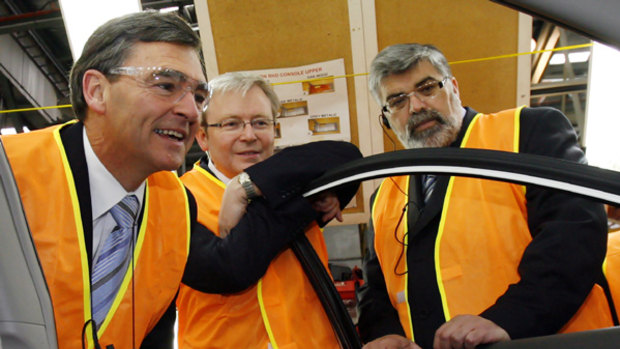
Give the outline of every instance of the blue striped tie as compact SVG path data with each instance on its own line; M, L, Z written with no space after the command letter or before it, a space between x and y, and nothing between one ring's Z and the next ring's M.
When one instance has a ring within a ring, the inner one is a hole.
M432 194L436 180L436 175L432 175L428 174L429 175L422 175L423 193L424 198L424 202L427 203L429 199Z
M109 210L117 225L105 241L97 260L94 262L93 272L91 281L92 285L92 307L93 317L98 327L101 325L111 306L118 291L124 277L130 249L133 236L133 229L139 205L139 203L135 195L129 195Z

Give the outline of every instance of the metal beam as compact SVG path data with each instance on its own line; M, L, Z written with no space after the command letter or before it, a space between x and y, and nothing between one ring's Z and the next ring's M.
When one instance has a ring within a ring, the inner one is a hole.
M9 24L0 24L0 35L5 34L10 34L16 32L22 31L42 29L49 28L64 28L64 23L61 16L54 17L39 19L33 19L18 21L13 22Z
M54 88L39 69L20 48L10 35L2 35L0 38L0 45L3 49L0 52L0 72L9 79L15 88L34 106L38 107L55 105L57 100ZM60 112L56 109L40 110L39 112L49 125L60 120Z
M578 123L581 130L584 126L584 112L578 97L575 93L570 93L569 96L573 105L574 114L579 118ZM573 67L572 62L570 62L568 50L563 52L565 60L563 68L564 75L564 79L570 81L575 79L575 75ZM567 46L568 44L566 37L566 32L564 29L560 29L560 46Z
M21 46L23 50L38 67L44 75L52 84L59 93L65 97L68 97L69 91L69 83L67 73L51 50L41 38L35 30L30 29L20 32L12 32L11 34L16 42ZM3 5L11 11L14 15L8 18L20 18L34 17L45 14L52 14L59 11L55 9L47 11L42 11L23 13L13 0L3 0ZM45 62L41 62L33 58L33 56L40 56L45 57ZM34 46L35 55L24 47Z
M587 79L577 79L565 82L551 83L532 85L531 90L531 95L534 96L554 94L558 94L560 93L564 94L568 92L585 92L587 89Z

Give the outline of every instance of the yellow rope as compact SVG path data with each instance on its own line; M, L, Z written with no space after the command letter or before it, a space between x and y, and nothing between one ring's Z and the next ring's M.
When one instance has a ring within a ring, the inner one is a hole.
M492 60L501 59L534 54L548 52L553 52L567 50L571 50L580 48L589 47L593 45L592 43L583 44L567 46L550 49L533 51L529 52L525 52L501 55L494 56L481 58L472 59L449 62L450 65L475 62ZM340 78L344 78L369 75L366 73L359 73L357 74L351 74L336 76L328 76L310 79L275 83L272 83L273 86L278 85L292 84L322 80L329 78L335 79Z
M533 51L493 56L481 58L471 59L449 62L450 65L485 61L515 57L525 55L538 54L538 53L562 51L588 47L592 46L592 43L583 44L567 46L550 49ZM331 79L345 78L368 75L368 73L358 73L356 74L350 74L335 76L328 76L310 79L292 81L284 82L272 83L273 86L316 81L320 80ZM41 107L6 110L0 110L0 114L39 110L67 108L72 106L69 104L64 105Z
M586 44L582 44L555 48L552 49L540 50L529 52L518 53L502 55L494 56L490 57L473 59L450 62L449 64L453 65L456 64L467 63L483 61L499 59L508 58L524 55L534 54L546 52L552 52L566 50L570 50L580 48L589 47L593 45L591 42Z
M0 110L0 114L9 113L14 113L28 111L43 110L48 109L52 109L69 108L73 106L71 104L67 104L65 105L50 106L42 107L22 108L22 109L2 110Z

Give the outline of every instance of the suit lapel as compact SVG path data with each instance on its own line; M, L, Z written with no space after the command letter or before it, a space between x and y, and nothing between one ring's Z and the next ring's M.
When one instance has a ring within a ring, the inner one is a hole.
M86 162L85 153L83 145L83 124L80 122L60 129L60 135L74 180L76 191L78 197L83 227L84 233L86 251L88 256L89 268L92 269L92 242L93 236L91 200L88 169Z

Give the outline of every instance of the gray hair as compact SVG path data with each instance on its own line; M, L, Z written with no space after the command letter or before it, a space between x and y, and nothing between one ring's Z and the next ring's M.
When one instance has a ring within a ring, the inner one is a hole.
M383 104L381 93L381 86L383 79L391 75L397 75L405 72L416 66L421 61L427 61L433 65L444 77L451 77L452 73L446 58L441 51L434 46L429 44L424 45L412 43L406 44L398 44L386 47L374 58L371 64L369 78L369 87L372 94L380 106Z
M172 13L160 13L154 10L150 10L126 15L110 20L98 28L88 39L80 57L75 63L70 74L71 100L74 112L79 120L83 120L86 116L87 105L83 95L82 80L85 72L90 69L95 69L105 74L111 69L122 65L129 55L137 42L165 42L183 45L193 48L202 62L200 51L201 43L200 39L187 22L177 15Z
M252 73L244 72L229 72L218 76L210 81L209 82L209 87L210 95L213 96L217 94L229 92L239 92L244 96L252 87L257 86L262 90L270 101L272 114L274 121L278 114L280 109L280 101L271 84L260 76ZM206 115L208 112L208 107L203 116L201 122L201 127L207 127Z

